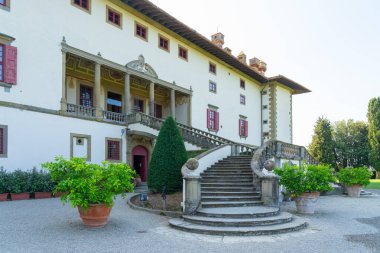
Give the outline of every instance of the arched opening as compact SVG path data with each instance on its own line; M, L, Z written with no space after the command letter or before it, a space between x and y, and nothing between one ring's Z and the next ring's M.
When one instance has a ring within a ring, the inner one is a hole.
M142 182L146 182L147 178L148 162L148 152L146 148L140 145L133 148L132 153L133 167L140 176Z

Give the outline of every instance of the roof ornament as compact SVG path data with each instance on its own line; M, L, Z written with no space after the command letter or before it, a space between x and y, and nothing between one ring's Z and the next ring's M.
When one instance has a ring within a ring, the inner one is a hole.
M150 65L145 62L145 59L143 55L141 53L138 57L138 59L130 62L126 64L126 67L134 70L145 74L151 76L155 78L158 78L158 76L155 71Z

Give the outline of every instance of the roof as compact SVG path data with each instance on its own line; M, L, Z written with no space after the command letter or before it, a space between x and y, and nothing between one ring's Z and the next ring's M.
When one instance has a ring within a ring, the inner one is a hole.
M166 12L147 0L120 0L135 10L168 29L200 48L211 54L227 64L260 82L264 84L272 81L276 81L294 90L296 94L310 92L310 90L283 76L278 76L269 78L252 69L248 65L241 62L238 59L221 48L215 45L207 38L178 20Z

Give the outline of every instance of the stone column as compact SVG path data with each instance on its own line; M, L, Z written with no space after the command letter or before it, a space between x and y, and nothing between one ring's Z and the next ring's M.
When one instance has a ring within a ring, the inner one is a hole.
M100 102L101 92L100 93L101 85L101 66L99 63L95 63L95 79L94 96L96 113L96 117L101 118L102 116L102 107Z
M155 84L152 82L151 81L149 88L149 114L150 116L154 116L154 90Z
M279 177L277 176L268 176L261 179L261 186L262 200L266 206L277 207L279 206Z
M199 176L185 176L184 179L184 190L185 194L184 203L184 211L183 209L184 214L191 214L195 212L200 205L201 201L201 186L200 181L201 183L201 177Z
M130 98L131 97L130 90L130 74L128 73L125 74L124 92L124 101L125 99L124 108L124 113L127 114L131 113L131 109Z
M175 120L175 91L176 90L172 89L170 91L170 109L171 115Z
M67 53L63 51L62 52L62 94L60 104L61 102L61 110L62 112L66 112L67 110L67 103L66 86L66 59Z

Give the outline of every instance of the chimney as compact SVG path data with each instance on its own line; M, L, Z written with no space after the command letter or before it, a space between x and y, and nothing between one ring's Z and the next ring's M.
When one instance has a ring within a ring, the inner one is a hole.
M211 42L215 45L221 48L223 48L224 42L224 35L221 33L219 32L211 36Z
M240 52L238 56L237 55L237 59L241 62L245 64L247 64L247 56L243 53L245 52Z
M264 62L255 57L254 58L249 60L249 64L251 68L255 70L261 74L264 75L267 69L267 64Z
M232 54L232 50L230 48L226 47L224 49L227 53Z

